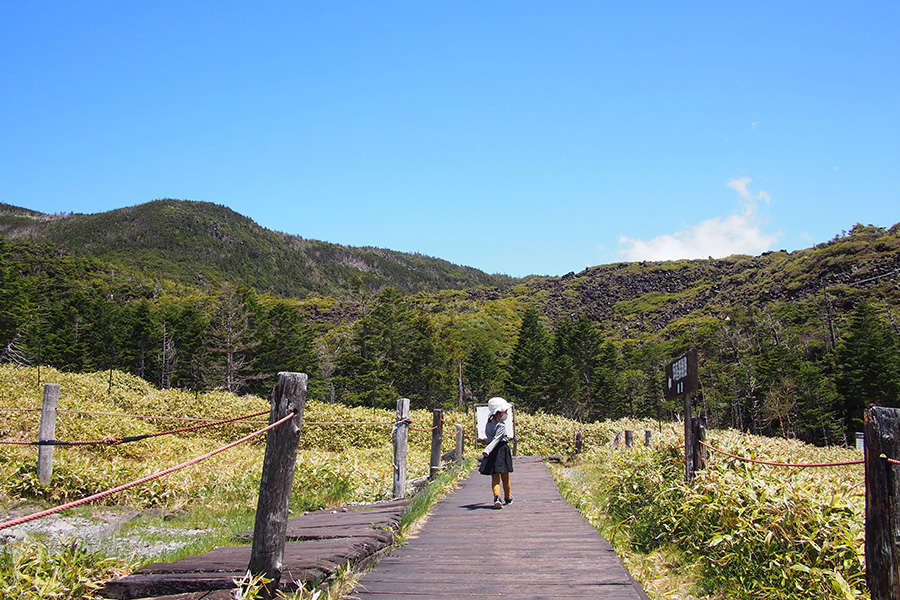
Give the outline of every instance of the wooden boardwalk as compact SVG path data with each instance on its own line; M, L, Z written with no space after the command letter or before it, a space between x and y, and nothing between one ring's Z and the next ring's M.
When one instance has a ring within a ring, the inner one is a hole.
M587 598L613 600L648 600L644 591L631 577L610 545L560 494L546 465L537 458L516 458L511 478L514 503L499 510L492 509L489 478L476 473L462 482L459 488L438 504L417 535L405 545L380 560L375 568L361 577L355 590L346 599L371 600L400 599L404 600L478 598L547 599Z
M375 568L361 576L355 590L345 598L363 600L468 598L649 600L643 590L631 577L607 541L559 493L547 466L538 458L516 458L512 479L515 502L499 511L492 508L489 478L473 473L456 490L435 506L420 531L401 547L381 558ZM362 570L376 561L394 543L393 532L407 501L397 501L358 511L340 512L320 511L289 520L282 582L289 590L298 583L323 581L347 564ZM128 599L153 597L162 600L229 600L234 579L242 576L249 562L250 545L219 548L206 554L174 562L148 565L127 577L108 582L99 593L108 598ZM243 535L249 543L252 532Z
M374 561L380 552L394 544L394 532L408 501L401 500L343 512L318 511L289 520L284 555L284 569L281 582L288 590L296 589L298 583L323 581L347 564L362 568ZM245 574L250 558L251 545L221 547L202 555L190 557L171 563L155 563L142 568L129 576L108 582L99 592L103 597L120 599L151 598L179 600L223 600L233 597L227 590L234 588L234 580ZM251 530L237 537L249 543L252 538Z

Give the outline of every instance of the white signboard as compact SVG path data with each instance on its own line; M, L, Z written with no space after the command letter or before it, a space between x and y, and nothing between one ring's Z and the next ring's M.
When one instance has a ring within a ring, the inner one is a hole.
M479 441L486 443L488 442L485 432L485 427L490 416L487 403L482 405L474 405L476 434ZM514 406L510 404L509 414L505 424L507 431L507 435L510 440L515 439L514 418Z

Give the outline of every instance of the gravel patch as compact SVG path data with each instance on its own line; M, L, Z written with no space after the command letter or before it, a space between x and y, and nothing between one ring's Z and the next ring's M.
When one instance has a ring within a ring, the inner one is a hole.
M178 515L154 509L139 512L125 507L96 507L82 511L68 511L66 515L58 514L52 515L26 523L0 530L0 547L6 547L18 541L30 540L46 544L51 547L59 547L75 541L87 551L101 551L110 556L129 559L133 557L149 558L176 551L193 543L198 536L208 532L204 530L173 526L167 527L156 524L171 519ZM4 520L34 513L45 508L36 503L29 502L16 505L4 516ZM121 533L125 524L130 524L126 533Z

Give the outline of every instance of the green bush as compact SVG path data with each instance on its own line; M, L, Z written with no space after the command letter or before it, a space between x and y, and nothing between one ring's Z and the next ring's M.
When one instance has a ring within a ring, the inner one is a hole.
M674 443L654 448L598 448L587 457L584 467L569 474L561 487L593 522L602 522L603 530L622 551L646 553L658 550L687 558L699 574L699 585L708 593L739 599L787 600L792 599L855 598L865 594L864 548L864 508L861 494L862 470L858 465L818 469L781 468L756 465L712 454L707 467L690 484L684 482L683 447ZM856 451L834 448L818 448L790 441L760 438L731 432L715 432L715 443L735 455L785 462L834 462L860 459Z

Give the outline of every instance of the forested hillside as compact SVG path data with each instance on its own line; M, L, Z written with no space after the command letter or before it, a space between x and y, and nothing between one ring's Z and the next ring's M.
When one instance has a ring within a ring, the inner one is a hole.
M827 242L801 251L705 260L605 265L557 278L530 278L511 287L441 283L420 279L404 288L401 277L385 285L365 264L322 262L305 253L316 274L341 272L323 288L337 292L277 293L276 273L313 270L286 263L284 250L257 242L280 237L221 207L164 201L94 216L49 216L20 209L6 209L2 227L16 236L0 239L0 361L79 371L122 369L165 387L195 390L221 389L266 395L278 370L309 372L313 397L355 405L387 407L405 395L419 408L477 401L502 393L522 408L589 420L626 416L672 418L679 408L660 400L664 365L691 346L700 351L700 409L714 426L798 438L815 443L842 444L860 428L863 408L869 404L896 405L900 396L900 229L858 225ZM218 223L222 246L207 246L216 236L212 223Z
M49 242L73 255L92 257L198 287L224 280L239 281L260 291L286 297L304 297L311 293L343 296L359 281L371 288L390 286L409 292L428 290L508 285L514 280L502 275L490 275L473 268L455 265L441 259L371 247L359 248L313 240L269 230L226 207L210 203L166 199L97 214L48 215L0 203L0 234L10 238Z

